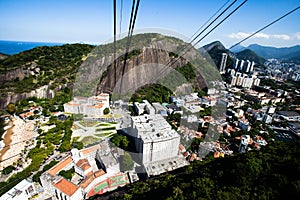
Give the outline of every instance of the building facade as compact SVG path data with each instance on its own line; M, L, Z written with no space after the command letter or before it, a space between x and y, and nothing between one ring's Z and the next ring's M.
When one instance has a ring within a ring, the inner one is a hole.
M171 127L165 119L159 114L153 115L147 115L132 117L131 123L132 123L130 134L135 138L135 145L136 149L139 154L139 157L142 164L153 162L170 158L178 156L178 149L180 141L180 137L178 133L174 129L173 131Z
M64 104L64 111L68 113L77 114L81 114L86 115L91 117L95 117L103 115L105 113L103 113L105 108L109 108L109 94L103 93L100 94L100 95L87 98L83 97L74 97L74 99L68 103Z

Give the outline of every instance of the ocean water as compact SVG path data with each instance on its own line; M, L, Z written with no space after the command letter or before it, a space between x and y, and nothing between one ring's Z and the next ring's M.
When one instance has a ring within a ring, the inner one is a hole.
M52 46L63 45L63 43L56 43L38 42L33 42L15 41L6 41L0 40L0 53L6 54L9 55L17 54L26 50L29 50L39 46Z

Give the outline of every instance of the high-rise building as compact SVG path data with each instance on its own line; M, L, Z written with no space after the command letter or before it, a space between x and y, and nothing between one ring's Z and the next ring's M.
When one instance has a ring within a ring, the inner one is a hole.
M255 63L256 62L252 61L249 73L253 73Z
M244 71L245 73L249 73L250 71L251 66L251 62L249 60L245 61L247 62L245 66L244 67Z
M220 73L223 74L225 73L226 64L228 55L226 53L222 53L222 57L219 69Z
M239 68L239 71L243 71L244 61L245 60L241 60Z
M234 76L236 72L234 69L228 69L227 72L230 76Z
M233 67L236 71L238 69L239 59L237 57L234 63Z
M260 79L259 78L255 78L253 82L253 85L258 86L259 86L260 82Z
M231 86L235 86L237 81L237 77L235 76L231 76L230 86L231 84Z
M236 75L237 78L236 83L237 86L242 86L243 80L244 79L243 75L239 72L237 72Z
M243 80L242 87L247 88L251 88L253 83L253 78L244 78Z

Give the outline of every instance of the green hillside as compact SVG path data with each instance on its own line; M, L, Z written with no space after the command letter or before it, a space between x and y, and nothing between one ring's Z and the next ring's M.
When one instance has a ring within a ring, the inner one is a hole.
M253 61L258 64L263 66L265 61L266 61L265 59L259 56L254 52L252 50L246 49L240 52L236 53L237 58L245 60L249 60Z
M0 90L2 94L6 92L13 92L17 93L28 92L41 86L46 85L52 80L54 81L52 88L62 83L72 82L75 77L75 73L78 68L83 61L84 58L94 47L90 45L82 44L65 44L67 45L60 46L46 47L48 46L39 47L10 56L4 60L0 60L0 70L1 74L9 73L10 71L15 70L21 69L26 70L34 66L34 68L31 74L19 74L25 78L21 79L17 77L12 80L1 80Z
M262 199L297 199L300 195L300 155L299 142L293 143L275 142L258 151L254 150L246 154L242 154L232 157L228 157L217 159L206 158L205 162L196 162L182 170L178 170L174 172L155 178L129 185L115 192L98 197L92 199L169 199L167 200L176 199L187 199L214 200L218 199L222 200L227 199L235 200Z

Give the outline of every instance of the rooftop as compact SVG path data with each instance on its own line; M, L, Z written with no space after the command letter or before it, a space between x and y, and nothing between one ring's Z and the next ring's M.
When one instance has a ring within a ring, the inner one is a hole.
M177 137L179 137L178 133L174 130L172 130L170 125L168 123L161 115L157 114L153 115L145 115L132 117L132 119L134 126L137 130L138 132L138 136L140 136L144 141L151 140L161 141L172 138Z
M278 114L290 117L300 116L300 114L298 112L294 111L278 111Z
M76 166L81 168L81 170L82 168L84 172L85 171L89 169L90 167L91 169L91 166L88 161L87 159L80 159L76 164Z
M144 165L147 172L150 176L153 175L158 175L167 171L175 170L176 169L185 166L189 164L188 161L186 161L184 157L173 157L175 158L170 158L159 161L149 163Z
M58 182L54 183L53 182L54 187L55 187L62 192L70 197L79 189L79 187L63 178L61 178Z
M300 129L300 123L290 123L290 125L297 129Z
M71 156L69 156L63 160L49 170L48 171L49 174L53 176L58 173L62 170L72 162L72 160Z
M84 155L92 153L97 151L100 147L100 145L98 144L95 145L81 150L79 151Z
M80 184L80 187L84 188L84 189L89 186L90 182L91 184L94 179L99 177L105 174L105 173L102 169L98 171L97 171L84 179Z

